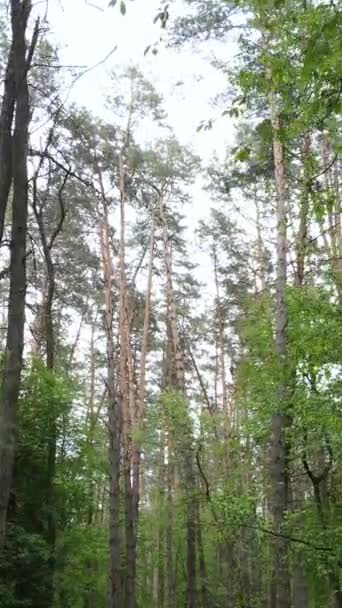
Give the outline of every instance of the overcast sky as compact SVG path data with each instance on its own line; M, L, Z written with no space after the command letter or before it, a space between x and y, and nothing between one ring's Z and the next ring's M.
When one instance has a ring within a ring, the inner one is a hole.
M82 77L73 88L71 98L101 116L104 112L104 101L111 89L110 82L110 71L120 66L138 64L146 76L163 96L169 122L182 143L191 143L202 157L209 160L215 150L222 156L227 144L232 143L232 127L230 121L226 119L211 132L196 133L196 129L201 121L216 115L218 111L211 107L211 99L225 88L225 80L209 63L205 57L208 53L209 45L203 46L201 51L188 48L178 51L168 48L163 40L158 47L159 51L157 55L144 55L145 48L158 40L163 32L158 24L154 25L153 20L158 11L160 0L127 0L127 12L124 18L117 7L108 9L108 0L49 0L49 10L48 15L54 39L59 44L62 63L91 66L102 60L114 47L118 48L105 63ZM182 0L176 0L173 10L182 10ZM227 45L227 56L232 53L232 48Z
M99 117L105 117L105 101L111 90L110 72L132 64L137 65L163 97L169 124L182 144L191 145L194 151L208 164L216 153L223 159L227 148L233 144L234 132L232 120L226 117L218 121L211 131L195 131L201 122L220 115L221 110L212 106L213 97L227 88L226 78L210 65L208 58L210 51L217 48L209 42L196 49L189 45L178 50L167 48L166 34L154 20L160 6L160 0L127 0L127 12L125 16L121 15L118 7L108 8L109 0L48 0L48 15L52 38L59 48L61 63L65 65L80 65L90 67L100 62L116 47L109 59L80 78L72 89L69 100L86 107ZM212 205L209 194L203 191L200 178L192 189L192 203L184 210L188 231L188 251L191 259L197 259L199 265L198 274L202 281L206 274L210 280L211 272L207 257L199 251L198 242L194 232L199 220L207 216ZM234 44L226 44L220 48L220 53L229 60L233 60L235 49ZM153 45L162 35L165 39L158 44L158 55L150 53L144 56L144 51L148 45ZM179 14L184 8L183 0L175 0L171 7ZM36 10L45 10L45 0L36 4ZM146 141L150 142L152 133L146 132Z

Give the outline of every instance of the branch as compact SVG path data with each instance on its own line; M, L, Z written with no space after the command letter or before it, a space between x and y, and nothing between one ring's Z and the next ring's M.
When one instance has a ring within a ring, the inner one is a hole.
M38 40L39 32L40 21L40 17L38 16L36 20L32 37L31 42L26 61L26 68L27 72L30 69L32 62L33 57Z
M149 243L147 243L144 248L143 250L140 258L131 280L130 285L133 289L135 286L135 282L138 274L141 268L147 252L149 247Z
M65 173L64 179L59 189L58 194L58 199L60 207L60 218L58 223L51 237L47 248L51 251L51 250L56 239L62 228L66 215L66 213L62 196L64 188L65 188L67 180L70 174L70 170Z
M50 160L60 169L75 179L76 179L85 186L89 188L92 188L95 192L100 193L95 187L93 183L87 179L82 177L58 160L48 152L44 150L43 152L29 148L29 155L33 157L40 157L44 160L45 159Z

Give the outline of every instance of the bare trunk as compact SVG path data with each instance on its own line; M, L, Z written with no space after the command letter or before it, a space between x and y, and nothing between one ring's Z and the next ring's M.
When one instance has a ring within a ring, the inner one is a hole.
M226 376L225 361L224 338L224 331L221 307L220 289L219 284L217 264L217 256L215 244L213 244L214 275L215 279L216 299L216 318L217 338L219 357L220 376L222 396L223 413L226 419L228 415L228 404L227 397Z
M168 435L168 451L167 474L167 519L166 542L166 552L167 574L168 604L168 608L176 608L175 582L174 569L173 544L173 496L174 474L174 459L171 439Z
M186 506L187 528L187 608L197 608L196 575L196 553L195 490L195 481L193 469L193 449L191 432L185 431L184 444L182 451L183 471L185 487L187 495ZM180 395L185 396L185 383L183 354L180 345L177 324L177 316L175 300L172 277L172 268L167 226L163 200L160 196L159 214L162 225L162 233L164 260L166 277L167 316L170 333L173 359L175 370L176 388Z
M122 420L123 469L125 488L125 520L126 544L125 608L136 608L136 531L135 510L132 483L132 473L133 451L132 433L135 409L135 391L130 336L130 316L127 289L125 247L126 249L125 220L126 194L125 189L125 172L121 155L119 160L120 182L120 245L119 258L120 278L119 282L120 286L120 381L119 386Z
M165 546L165 527L161 517L159 518L158 540L158 578L157 601L157 608L164 608L165 604L165 554L164 550ZM162 434L160 442L160 460L158 474L159 506L160 513L163 513L165 501L165 474L166 470L165 461L165 445L164 434Z
M102 258L104 281L105 313L105 323L107 362L108 421L109 439L110 481L110 566L109 575L108 608L122 608L121 597L121 545L120 522L120 459L121 437L121 414L119 401L117 397L117 392L115 362L115 353L113 329L113 298L112 294L113 272L113 263L110 242L110 231L107 204L103 196L102 203L102 218L99 208L98 213L99 233ZM102 180L99 173L101 185Z
M287 359L288 355L287 336L287 329L288 317L286 299L287 267L287 214L285 164L283 145L281 140L279 111L275 94L271 92L270 97L271 116L273 131L273 150L275 166L275 178L277 193L277 205L276 209L277 225L277 269L276 292L276 347L279 364L279 378L276 411L272 414L271 433L271 509L275 530L280 532L284 524L289 502L289 446L286 433L290 423L287 407ZM288 560L288 540L279 536L274 543L274 570L273 591L274 597L273 608L290 608L290 582Z
M303 286L306 251L307 247L307 230L309 207L309 200L311 185L311 169L310 165L311 161L311 138L310 134L306 134L304 144L303 158L304 162L304 187L300 204L299 221L299 227L297 239L297 265L295 281L297 286L299 287Z
M8 55L4 86L4 91L0 117L0 247L2 240L7 206L12 179L12 127L14 114L16 90L15 82L14 61L14 41L13 41Z
M203 546L202 533L202 528L200 514L200 508L198 502L196 501L197 533L197 541L199 560L199 568L201 587L201 596L202 608L211 608L212 603L211 603L208 591L207 583L208 583L206 566L204 550Z
M3 365L1 385L0 420L0 548L4 544L7 512L12 481L15 450L16 416L22 366L25 313L26 273L26 246L27 224L28 190L27 160L28 140L28 128L30 120L29 95L27 81L26 42L25 38L27 23L31 8L30 1L11 0L12 18L13 48L16 100L15 128L13 138L13 198L10 271L10 290L8 306L8 324L5 356Z
M326 194L327 198L329 234L330 238L330 244L325 231L324 234L325 238L324 241L329 258L332 274L338 295L340 300L342 300L342 272L341 249L341 205L339 197L339 184L337 170L334 175L331 165L330 152L330 144L327 136L323 134L322 149L322 154Z
M140 494L140 482L142 461L141 444L141 436L144 427L145 407L146 371L148 348L150 326L151 304L153 273L154 243L154 218L152 218L151 229L149 258L148 277L147 281L145 305L143 334L141 355L140 368L140 374L138 392L138 396L136 405L134 427L135 425L135 436L133 448L133 496L136 526L137 527L138 521Z
M260 210L260 205L258 199L257 192L255 186L254 200L255 198L256 216L257 240L257 252L258 272L259 286L256 287L258 291L264 292L266 287L265 266L265 253L263 240L262 235L261 215Z

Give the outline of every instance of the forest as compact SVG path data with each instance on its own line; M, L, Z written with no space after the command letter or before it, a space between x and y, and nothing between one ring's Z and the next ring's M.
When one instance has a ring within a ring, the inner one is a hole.
M49 17L52 4L67 5L75 0L30 0L0 1L0 608L342 608L342 7L338 0L168 0L150 13L158 37L150 41L138 64L113 62L105 112L98 114L69 98L70 89L94 67L64 66ZM204 115L193 135L193 145L185 145L177 136L158 85L140 67L163 52L185 57L188 50L205 58L223 87L212 90L211 118ZM82 25L82 4L123 28L149 0L88 2L80 0L79 29ZM233 132L223 152L203 156L196 142L218 130Z

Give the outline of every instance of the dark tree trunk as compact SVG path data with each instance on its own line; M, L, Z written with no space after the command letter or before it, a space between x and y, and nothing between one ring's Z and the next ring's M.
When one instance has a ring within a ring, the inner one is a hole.
M199 568L201 587L201 594L202 608L211 608L211 602L209 596L207 584L207 572L203 545L202 534L202 530L200 514L200 508L197 500L195 506L196 507L197 531L197 541L199 561Z
M8 307L8 325L5 355L2 373L0 411L0 547L4 544L7 511L12 481L15 450L16 416L22 366L23 341L24 337L26 283L26 248L28 193L27 159L28 145L28 130L30 119L29 97L27 79L26 44L25 34L31 7L30 1L12 0L11 5L13 42L12 46L15 78L16 106L15 126L13 138L13 199L10 266L10 289Z
M14 40L12 43L8 57L5 78L3 99L0 117L0 246L2 241L7 206L12 178L12 128L14 113L16 91L15 86L14 59Z

